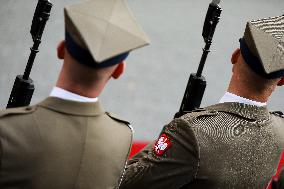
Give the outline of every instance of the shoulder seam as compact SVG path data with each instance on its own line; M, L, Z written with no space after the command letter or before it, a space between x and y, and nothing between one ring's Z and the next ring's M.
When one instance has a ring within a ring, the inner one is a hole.
M131 130L131 139L130 144L128 150L127 156L125 158L125 165L123 170L120 176L120 179L117 185L117 189L119 188L122 182L125 175L127 164L127 160L130 154L133 141L133 128L129 125L131 124L127 124L128 126Z
M130 125L130 122L127 121L121 118L116 115L113 114L109 112L105 112L106 114L107 115L111 118L117 121L124 123L128 125Z

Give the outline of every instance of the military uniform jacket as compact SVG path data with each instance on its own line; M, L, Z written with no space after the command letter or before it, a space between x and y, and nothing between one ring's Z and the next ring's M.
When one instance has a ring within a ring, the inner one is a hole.
M180 118L174 120L169 124L165 126L158 140L148 146L128 162L125 176L121 186L122 189L186 189L199 188L214 189L218 188L233 189L254 188L258 189L265 188L276 171L280 158L283 147L284 127L284 119L280 116L274 115L269 113L266 107L260 107L238 103L224 103L215 105L187 114Z
M5 110L0 113L0 159L1 163L0 170L0 189L112 189L118 187L119 183L121 179L132 141L132 132L127 122L103 111L99 102L93 103L86 103L64 100L54 97L50 97L39 104L31 107L11 109Z

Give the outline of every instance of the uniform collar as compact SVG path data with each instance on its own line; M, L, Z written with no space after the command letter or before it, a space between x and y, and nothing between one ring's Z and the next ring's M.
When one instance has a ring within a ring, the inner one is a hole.
M250 105L261 106L266 106L267 104L268 103L264 103L256 101L251 100L234 94L229 92L226 92L222 98L220 99L219 103L230 102L237 102L246 104Z
M257 107L259 106L250 105L242 103L234 102L224 102L226 103L221 103L207 107L206 109L213 111L215 110L221 112L225 112L233 114L253 120L257 121L264 120L269 120L270 118L270 114L268 108L267 110L267 106Z
M98 100L98 98L90 98L76 94L71 92L58 87L54 87L50 95L51 97L55 97L67 100L69 100L81 102L97 102Z
M55 97L49 97L37 105L39 106L56 111L62 113L75 115L84 116L96 116L105 113L99 102L80 102L68 100L63 99Z

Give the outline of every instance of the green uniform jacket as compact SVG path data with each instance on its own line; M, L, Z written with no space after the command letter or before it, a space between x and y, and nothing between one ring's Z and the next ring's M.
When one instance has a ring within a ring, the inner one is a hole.
M151 144L129 161L121 188L126 189L192 189L196 188L213 189L221 188L228 189L242 189L246 188L251 189L262 189L267 185L277 169L284 143L284 120L281 116L277 116L269 113L266 107L259 107L237 103L226 103L215 105L187 114L180 118L174 120L169 124L165 126L158 141Z
M127 122L103 111L99 103L84 103L59 99L54 97L49 97L40 104L30 107L11 109L0 112L0 153L0 189L112 189L119 186L132 141L132 132Z

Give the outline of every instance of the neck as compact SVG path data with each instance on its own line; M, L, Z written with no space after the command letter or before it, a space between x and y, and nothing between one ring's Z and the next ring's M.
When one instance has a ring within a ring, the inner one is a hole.
M74 84L70 85L65 83L64 84L59 79L56 85L56 87L58 87L70 92L77 94L81 96L87 97L90 98L95 98L99 96L101 92L101 90L95 89L98 87L94 87L94 89L88 88L83 87L78 85L72 85Z
M229 87L227 91L241 97L258 102L265 103L269 100L269 98L272 93L272 91L255 91L250 89L253 87L250 87L246 86L241 83L238 83L233 80L231 80Z
M57 80L56 86L63 89L68 91L79 95L82 96L90 98L95 98L99 96L103 89L105 85L105 83L101 82L95 82L86 84L79 81L75 81L71 78L67 75L69 74L64 73L64 70L61 70L58 81Z

